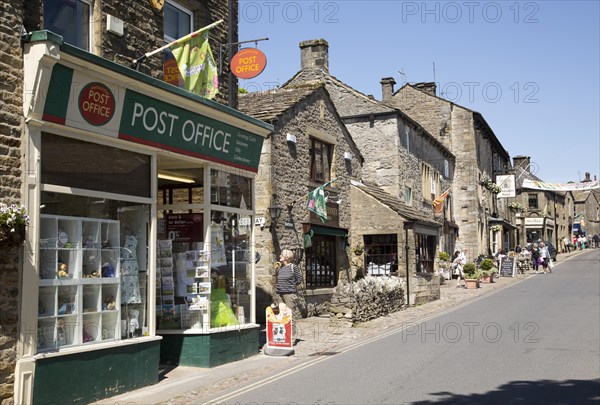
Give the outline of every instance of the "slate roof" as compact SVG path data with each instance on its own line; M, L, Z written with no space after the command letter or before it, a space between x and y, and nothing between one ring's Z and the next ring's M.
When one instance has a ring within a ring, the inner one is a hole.
M288 110L301 101L315 92L318 88L322 87L322 83L317 85L301 86L290 88L242 94L238 94L238 109L246 114L261 120L269 122L275 120Z
M425 215L416 208L409 206L397 197L393 196L374 184L373 183L352 181L352 185L356 187L399 214L403 217L416 222L430 226L441 227L442 224L433 220L432 218Z
M342 117L360 114L379 113L394 113L396 109L383 105L375 99L360 92L318 67L305 68L296 73L293 77L282 85L282 88L290 88L307 83L320 82L324 84L329 92L338 112ZM352 101L347 100L351 97Z

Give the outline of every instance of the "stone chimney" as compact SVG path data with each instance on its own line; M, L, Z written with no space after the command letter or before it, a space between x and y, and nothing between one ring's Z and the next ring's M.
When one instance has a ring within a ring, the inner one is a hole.
M513 166L515 170L519 168L529 173L530 173L530 158L531 157L521 155L513 157Z
M328 73L328 44L326 40L322 39L317 39L315 40L309 40L300 42L301 56L301 68L303 69L313 67L318 67L323 69Z
M581 181L583 182L591 182L591 174L588 172L585 173L585 179Z
M427 93L435 96L436 94L437 87L435 82L422 82L418 83L415 83L413 86Z
M386 77L386 78L382 78L380 82L382 87L382 101L387 101L391 100L394 90L394 86L396 83L393 77Z

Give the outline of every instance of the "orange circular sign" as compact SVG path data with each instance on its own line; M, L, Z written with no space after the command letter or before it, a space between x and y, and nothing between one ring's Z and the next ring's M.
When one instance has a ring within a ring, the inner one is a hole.
M237 78L248 79L256 77L265 69L267 61L265 55L259 50L255 48L244 48L237 52L233 57L230 64L231 71Z

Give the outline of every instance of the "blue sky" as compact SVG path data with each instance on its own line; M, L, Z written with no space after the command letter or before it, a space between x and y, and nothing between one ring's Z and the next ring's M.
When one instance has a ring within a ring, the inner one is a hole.
M322 38L328 40L330 73L361 92L381 98L381 77L395 77L397 90L405 82L436 81L439 95L482 114L510 156L525 155L532 157L532 171L546 182L579 181L587 171L600 178L600 12L599 1L365 1L255 1L239 0L240 41L269 37L257 46L266 54L268 61L265 71L254 79L240 80L240 85L251 91L270 89L285 82L300 69L299 43L305 40Z

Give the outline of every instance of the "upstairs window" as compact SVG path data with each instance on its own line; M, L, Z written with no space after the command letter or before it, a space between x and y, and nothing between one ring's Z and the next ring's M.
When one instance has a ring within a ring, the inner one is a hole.
M192 32L193 30L193 13L189 10L180 5L173 2L166 2L164 6L164 39L166 43L168 43L180 38Z
M311 138L310 161L311 159L310 174L310 179L314 181L324 183L330 181L332 145L326 143L314 138Z
M405 202L407 206L412 206L412 188L407 186L405 186L404 191Z
M87 51L91 51L92 45L92 34L91 1L85 0L44 0L44 28L57 34L63 36L63 41Z
M528 194L528 208L533 209L538 209L538 195L536 194Z

